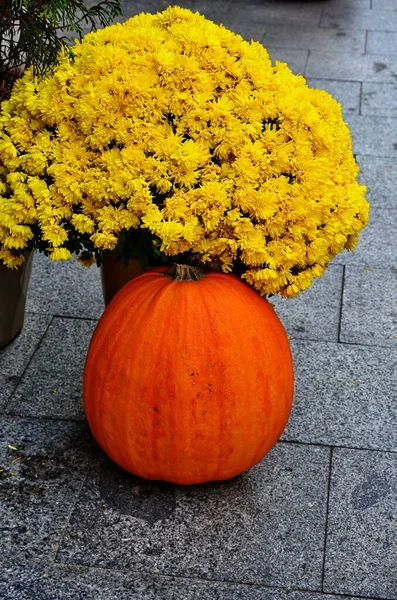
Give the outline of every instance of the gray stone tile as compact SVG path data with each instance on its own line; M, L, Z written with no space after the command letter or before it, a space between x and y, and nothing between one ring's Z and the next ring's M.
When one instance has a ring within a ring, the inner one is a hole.
M320 26L326 28L356 29L363 30L368 30L397 31L397 15L389 11L372 10L355 8L329 8L325 7L321 20Z
M242 21L237 17L235 18L222 21L223 25L235 33L241 35L245 40L250 41L252 40L261 42L265 29L263 24L259 22L251 21Z
M397 268L397 247L395 234L397 226L397 210L393 209L372 208L370 215L370 220L367 226L360 234L360 238L356 249L352 252L343 251L334 259L333 264L357 265L375 268Z
M61 535L76 497L81 487L85 473L85 461L91 462L93 443L84 424L74 423L17 419L2 417L0 431L1 440L0 449L0 463L3 470L0 474L0 548L1 556L22 561L32 559L54 559Z
M338 341L339 321L342 285L343 269L341 265L331 265L322 277L314 281L311 287L296 298L284 299L278 296L268 299L275 306L276 312L283 324L289 336L295 339L301 338L306 339L328 341Z
M199 11L202 15L220 25L221 24L232 31L239 34L247 40L252 40L261 41L265 31L265 24L266 20L265 13L265 8L248 2L244 7L239 3L235 3L221 0L216 2L204 0L195 3L195 11Z
M20 334L15 338L13 342L6 347L0 350L0 406L6 403L17 385L35 350L50 323L51 317L43 315L31 315L27 314L25 318L24 328Z
M125 20L142 12L153 13L164 11L169 6L174 6L176 2L164 0L123 0L122 4L123 12L122 20ZM186 8L193 10L197 0L178 0L177 5Z
M353 140L353 149L356 154L389 157L397 158L397 119L382 117L351 115L348 120Z
M335 52L328 52L316 50L310 53L305 75L314 78L323 78L347 81L356 81L360 82L365 81L378 83L395 83L397 78L397 56L385 54L372 54L350 53L347 60L346 54Z
M397 54L397 32L373 31L368 31L367 36L367 40L366 49L367 53L376 54L382 54L386 55L391 54Z
M376 11L397 10L397 1L395 0L372 0L372 10Z
M323 3L324 7L341 9L342 8L350 8L355 7L353 8L370 9L371 7L371 0L324 0Z
M357 161L360 166L360 179L363 184L367 186L367 198L372 207L391 208L397 208L397 178L396 159L370 156L365 156L357 155Z
M231 19L236 20L261 23L265 26L270 26L275 24L284 25L288 24L295 25L311 26L315 27L319 24L322 8L321 4L314 4L302 2L284 2L280 3L251 1L245 2L230 2L230 0L196 0L194 9L198 11L216 22L222 22L227 26L225 20Z
M96 322L76 319L63 319L55 318L48 330L26 371L14 394L8 404L6 412L25 416L73 419L83 419L82 394L82 378L87 350Z
M298 586L318 589L321 583L326 493L330 450L325 448L278 443L263 461L248 472L229 481L187 487L141 480L104 461L102 466L93 468L80 495L59 551L58 559L63 562L110 568L123 564L124 568L145 572L247 583L288 586Z
M307 82L310 87L312 87L324 90L331 94L342 106L344 116L347 118L352 114L358 114L360 107L361 84L357 82L340 81L336 81L324 79L317 79L307 78Z
M266 27L266 32L263 40L263 44L275 47L306 50L318 50L354 52L364 52L365 48L365 31L354 31L335 29L328 29L326 30L314 27L293 27L286 25L273 25Z
M0 599L5 600L171 600L174 583L172 579L136 574L128 574L115 571L111 572L97 569L87 569L72 566L68 567L57 565L31 564L21 565L13 563L0 564Z
M302 74L304 73L308 55L308 51L291 49L279 48L266 47L266 48L274 64L277 61L287 63L289 67L294 74Z
M395 400L395 375L397 368L397 349L388 348L292 340L291 345L293 354L295 371L295 395L290 419L282 438L284 440L308 443L359 447L397 451L397 404Z
M93 318L99 318L104 309L99 269L95 265L89 268L83 267L76 260L64 261L54 261L36 252L34 260L27 302L27 311L31 312L65 316L71 316Z
M364 83L362 93L361 114L365 116L388 117L397 117L397 85L395 84ZM395 127L397 130L397 121Z
M350 343L391 346L397 349L397 269L368 269L357 267L346 267L344 286L341 334L341 341ZM374 289L379 291L374 293Z
M341 596L328 595L306 592L302 592L284 589L261 588L257 587L212 582L185 580L181 580L177 578L173 600L347 600ZM359 600L351 597L350 597L349 600Z
M341 593L397 599L397 571L396 567L397 547L397 454L342 449L338 449L334 452L329 510L325 571L324 591L332 593Z

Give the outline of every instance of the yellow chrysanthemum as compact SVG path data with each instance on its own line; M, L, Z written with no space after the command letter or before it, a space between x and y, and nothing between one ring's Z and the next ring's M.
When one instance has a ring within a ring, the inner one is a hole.
M41 242L53 259L65 259L73 249L86 264L94 249L113 250L121 238L139 228L150 234L156 247L169 257L188 252L192 260L230 273L236 264L246 281L261 293L292 296L309 287L314 278L321 276L330 260L341 250L354 248L359 230L367 223L369 210L364 187L357 183L358 168L353 157L349 130L343 120L340 106L327 92L308 88L303 76L295 76L283 62L272 66L267 52L259 42L245 42L241 37L185 9L173 7L155 15L144 14L90 34L74 47L74 60L64 54L53 74L37 82L29 69L17 83L9 101L3 103L0 119L0 246L3 260L11 266L14 254L31 244L33 224L41 226Z

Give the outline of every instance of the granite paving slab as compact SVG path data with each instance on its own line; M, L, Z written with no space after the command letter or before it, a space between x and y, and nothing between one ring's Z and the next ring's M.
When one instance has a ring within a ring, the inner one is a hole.
M218 2L213 2L209 3L205 1L194 4L194 11L197 11L212 21L220 25L221 24L242 36L248 41L250 40L261 41L265 31L265 15L264 8L251 4L247 4L244 8L245 14L243 19L241 13L242 7L238 4Z
M153 573L248 583L301 587L318 590L321 584L329 457L329 450L325 448L279 443L257 466L240 476L228 481L186 487L142 480L126 473L108 461L94 466L80 495L59 551L58 558L61 562L112 568L122 564L124 568Z
M342 251L333 261L334 264L341 264L363 266L375 268L397 268L397 246L396 242L397 220L397 209L371 208L369 222L365 229L360 233L358 244L354 252Z
M355 81L361 82L365 81L379 83L395 83L397 76L397 56L386 54L373 54L349 53L347 61L345 54L338 52L329 52L317 50L313 50L310 54L305 73L307 77L332 79L336 80Z
M351 130L353 141L353 152L365 155L389 157L397 158L397 120L392 118L369 116L362 116L352 115L349 119L349 125Z
M367 192L366 196L372 207L389 208L397 208L397 179L396 158L389 158L357 155L356 158L361 170L360 175L362 183L367 186Z
M397 451L397 411L396 394L397 348L383 347L371 347L345 344L291 340L291 347L294 359L295 375L295 393L291 415L282 439L297 442Z
M47 257L36 252L34 258L31 280L29 286L27 302L27 311L31 312L62 316L70 316L92 318L99 318L103 311L104 307L99 269L95 265L89 268L81 266L76 260L62 261L53 261Z
M366 52L373 54L397 54L397 32L372 31L368 31L367 34Z
M85 425L78 423L30 420L0 417L0 462L2 470L0 474L0 548L1 556L20 561L32 559L36 560L40 559L53 560L55 556L63 529L85 476L85 461L90 461L93 444Z
M0 600L172 600L174 583L172 579L131 573L130 574L114 571L110 572L98 569L87 569L76 567L68 567L57 565L0 563Z
M265 35L262 41L265 46L269 46L294 49L309 50L318 50L354 52L365 52L365 32L336 29L330 29L324 30L310 26L300 27L302 26L292 28L287 25L277 25L273 24L267 26Z
M320 23L320 27L329 28L355 29L364 30L368 30L397 31L397 15L392 12L383 10L372 10L354 7L350 8L344 7L325 7Z
M23 330L7 347L0 349L0 407L4 405L12 394L16 387L36 348L50 323L51 319L49 316L41 315L26 315Z
M340 339L344 342L370 345L379 345L390 346L397 349L397 269L372 269L346 266L345 274ZM374 290L379 290L375 294Z
M302 74L305 72L305 68L307 61L309 52L305 50L301 50L266 47L274 65L276 61L287 63L289 67L294 74Z
M325 0L322 5L334 8L336 7L340 8L344 7L349 8L353 8L370 9L372 0Z
M9 414L36 417L44 417L68 419L84 419L82 403L82 379L86 355L91 337L96 325L96 321L54 318L48 330L23 376L5 410Z
M351 114L358 114L360 109L361 84L357 82L338 81L323 79L307 78L307 84L311 87L324 90L331 94L342 106L344 117L348 122Z
M176 4L175 2L164 0L135 0L132 2L129 0L122 0L123 19L125 19L143 12L155 13L156 12L163 11L167 6ZM186 8L193 10L197 0L178 0L177 5ZM95 0L94 4L98 1Z
M320 3L294 2L254 2L250 1L244 2L230 2L230 0L196 0L194 8L216 22L221 22L226 25L225 19L236 19L242 21L254 22L256 21L268 26L280 24L301 25L318 26L323 8Z
M361 114L365 116L388 117L397 117L397 85L395 84L364 83L362 93Z
M370 452L336 448L334 452L330 495L325 570L324 591L331 593L339 593L378 597L393 600L397 599L397 454L381 452Z
M331 265L322 277L315 280L310 288L296 298L284 299L279 296L268 298L275 307L276 312L283 324L289 336L295 339L327 340L336 342L338 340L343 274L343 265Z
M372 10L376 11L379 10L383 11L390 10L397 10L397 5L396 0L371 0L372 4Z
M175 589L173 600L347 600L344 596L325 595L321 594L283 589L259 588L255 586L246 586L220 583L216 582L200 582L188 580L182 580L177 579ZM349 600L360 600L357 598L349 597Z

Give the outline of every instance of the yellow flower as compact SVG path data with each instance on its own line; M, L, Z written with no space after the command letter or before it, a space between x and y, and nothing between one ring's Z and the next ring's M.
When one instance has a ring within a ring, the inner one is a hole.
M65 248L55 248L52 250L49 249L50 254L49 255L52 260L67 260L71 258L72 256L69 250Z
M95 224L93 220L89 217L85 215L81 214L74 214L71 219L71 221L77 231L81 233L88 233L90 234L94 232L95 228Z
M43 235L43 239L51 243L54 248L57 248L63 244L68 238L67 232L60 226L55 224L50 225L43 225L42 228Z
M117 243L117 237L110 233L94 233L90 238L97 248L104 250L113 250Z

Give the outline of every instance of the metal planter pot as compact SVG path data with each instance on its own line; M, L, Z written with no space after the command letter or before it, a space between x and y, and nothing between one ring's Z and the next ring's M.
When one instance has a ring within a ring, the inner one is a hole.
M33 252L29 256L25 261L22 266L17 269L9 269L0 262L0 348L4 347L12 341L18 334L22 330L24 322L26 300L28 287L32 266Z

